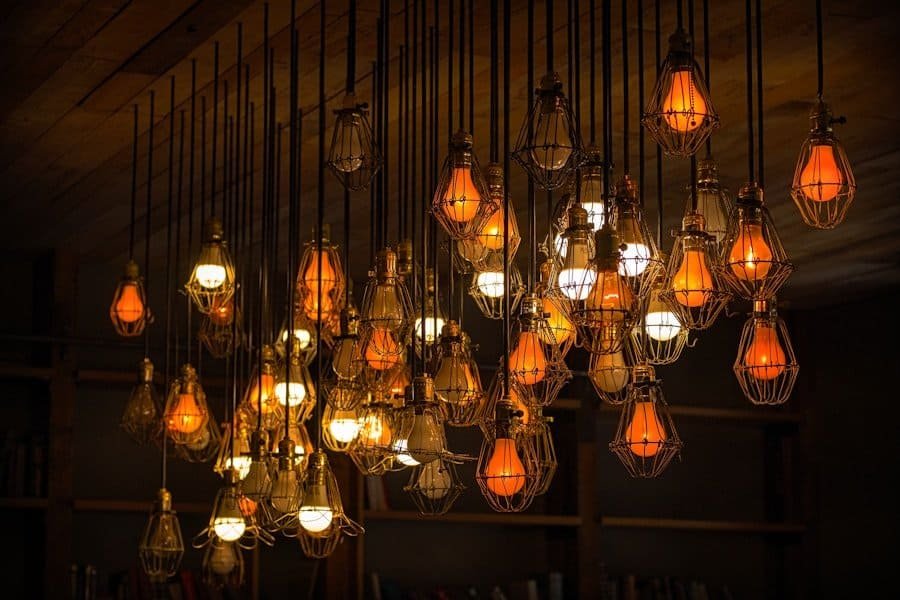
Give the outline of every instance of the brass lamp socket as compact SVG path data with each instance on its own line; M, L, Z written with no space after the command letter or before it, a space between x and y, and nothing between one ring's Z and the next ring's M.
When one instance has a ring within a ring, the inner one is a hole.
M429 375L420 375L413 378L412 390L414 402L417 404L421 404L432 403L434 399L434 381Z
M703 214L695 211L689 211L684 216L682 220L682 229L687 232L705 232L706 220Z
M551 72L544 75L541 80L539 88L535 92L544 98L552 96L561 96L562 92L562 82L557 72Z
M542 316L543 314L543 304L540 298L535 294L528 294L521 299L521 315L532 318Z
M737 195L736 203L742 207L757 208L761 207L764 202L764 193L762 188L755 182L748 182L741 187Z
M262 346L261 353L261 358L263 365L274 363L276 359L275 351L271 345L266 344Z
M592 145L587 147L583 151L583 158L582 169L590 169L603 166L604 162L602 149Z
M698 187L703 186L719 185L719 166L717 161L711 158L704 158L699 160L697 166L697 183Z
M124 270L124 278L127 280L137 280L140 275L139 265L133 260L129 260L126 264Z
M211 217L208 223L208 241L212 242L221 241L224 236L224 229L222 221L216 217Z
M639 192L637 183L627 174L624 174L620 180L616 184L616 188L615 197L618 202L626 202L633 205L638 203L638 198Z
M589 223L589 214L581 205L576 203L571 206L567 212L568 225L565 232L568 237L579 232L584 232L585 237L593 230L593 226Z
M376 277L379 282L385 282L394 279L397 275L397 254L389 248L380 249L376 254Z
M144 358L140 364L139 369L139 381L142 383L152 383L154 374L154 365L148 358Z
M196 381L197 377L196 371L192 365L186 362L182 367L181 371L182 377L185 381Z
M404 239L399 242L397 246L397 265L396 269L399 274L406 276L411 275L413 268L413 244L411 239Z
M441 332L441 338L443 339L450 340L455 338L457 341L461 340L461 329L457 321L453 320L448 320L443 326Z
M341 337L348 337L358 335L359 316L356 308L351 305L340 310L340 325Z
M617 235L607 222L597 232L595 236L595 261L599 267L605 267L617 263L620 255L620 246Z
M157 497L157 505L160 512L170 512L172 509L172 496L170 492L165 488L161 488L158 492Z
M832 112L828 104L819 96L814 103L810 111L810 129L811 133L823 136L833 133L833 129L832 124L834 121L832 117Z
M502 166L498 163L492 162L487 164L484 171L485 175L485 181L489 192L493 195L502 195L504 190L504 175Z
M267 445L267 433L263 430L255 430L251 432L249 443L250 451L252 458L257 458L261 460L264 456Z
M463 130L458 130L451 138L450 145L453 161L455 166L467 166L472 164L473 135Z
M691 54L692 46L692 40L689 34L683 28L679 27L669 38L669 53L667 60L675 66L690 66L692 62Z
M633 367L633 378L636 383L646 383L655 380L655 370L650 364L638 364Z

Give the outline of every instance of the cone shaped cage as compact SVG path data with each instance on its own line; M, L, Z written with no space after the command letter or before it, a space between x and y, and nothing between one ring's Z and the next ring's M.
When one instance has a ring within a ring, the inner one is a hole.
M389 371L404 362L406 353L405 349L410 340L414 317L414 308L408 289L397 273L397 255L393 250L383 249L377 253L375 271L367 283L360 309L360 322L359 326L361 354L366 364L366 370Z
M167 397L164 418L167 436L176 444L187 444L196 443L204 434L206 426L209 420L209 411L207 406L205 393L202 386L197 378L197 373L191 365L186 364L182 367L181 375L172 382Z
M531 444L535 462L537 468L535 486L535 495L543 495L548 491L558 468L558 462L551 430L549 424L553 422L552 417L547 417L542 414L542 407L537 405L534 416L529 425L522 427L522 434L525 440Z
M332 358L329 371L325 376L329 378L346 381L354 381L359 377L362 366L359 339L359 314L354 306L349 306L341 310L339 335L335 337L332 349Z
M304 485L303 496L297 518L300 525L298 538L304 554L310 558L325 558L331 554L344 535L355 536L364 533L363 527L349 518L344 511L337 483L324 452L316 451L310 458L309 473Z
M744 326L733 369L744 394L754 405L780 405L788 400L796 383L799 368L786 325L776 312L774 299L767 301L758 301L754 303L754 311Z
M510 354L508 358L511 380L520 386L527 389L537 404L544 406L551 404L556 398L563 387L572 377L571 371L566 366L542 308L542 301L536 295L529 295L523 300L521 313L513 325L509 339Z
M478 160L474 153L471 134L460 130L450 140L449 153L443 164L432 201L431 214L453 240L472 239L479 233L490 218L499 208L497 201L489 193Z
M250 434L249 453L251 461L247 472L242 481L242 491L246 499L253 503L258 504L266 501L271 491L271 485L270 464L268 454L268 435L265 431L255 430ZM222 475L226 476L227 471L227 470Z
M202 245L200 253L188 281L185 285L185 289L201 313L209 313L215 306L221 306L233 296L236 288L234 266L224 238L224 231L220 220L214 217L209 220L209 235Z
M218 451L214 465L213 470L222 477L227 470L235 470L239 480L243 480L248 475L252 460L250 449L250 432L249 427L236 421L232 424L226 423L222 425L222 432ZM234 448L232 458L232 445Z
M411 385L407 390L407 404L397 412L396 425L391 443L397 454L398 459L409 467L427 463L437 460L447 452L447 445L444 427L444 417L443 412L435 397L434 383L429 375L415 377Z
M521 241L521 237L515 210L510 199L509 212L506 216L506 234L504 230L504 205L505 183L502 165L495 163L489 163L485 170L485 178L489 196L491 200L498 208L484 223L474 236L474 241L488 252L498 253L502 255L505 243L505 235L508 239L510 261L514 259ZM478 262L475 266L481 266Z
M629 385L632 380L632 367L638 362L635 356L633 343L630 339L620 350L612 353L591 353L590 358L588 376L597 394L602 402L612 405L620 405L626 400L629 390Z
M497 403L493 426L490 433L486 433L482 444L476 469L476 480L483 496L491 508L498 512L520 512L526 510L531 504L537 491L540 471L533 445L522 432L523 426L518 421L517 412L505 397Z
M620 248L619 273L625 277L631 287L634 296L640 299L646 299L657 277L665 268L664 262L660 257L659 250L647 224L639 197L639 190L636 182L626 174L617 182L610 220L616 233Z
M446 514L459 497L466 487L461 481L457 472L456 465L448 459L439 459L424 464L420 464L411 470L410 478L403 490L409 494L419 513L425 516L436 516Z
M562 242L558 261L555 262L550 278L550 288L562 304L563 309L570 320L574 314L584 310L587 298L598 276L594 262L595 254L593 227L588 219L588 212L577 202L567 210L566 216L567 226L561 235Z
M345 298L345 287L346 283L339 249L337 245L330 242L330 227L324 226L321 237L321 258L319 254L319 242L312 240L305 243L299 265L296 283L298 305L311 324L318 322L320 311L323 323L330 326L337 323ZM319 295L321 295L321 308L319 304ZM318 267L321 260L321 273Z
M301 494L301 481L295 464L297 460L295 454L295 441L289 438L280 440L277 456L277 464L272 477L272 484L270 492L266 500L261 506L267 518L260 518L267 530L271 532L282 532L288 537L295 537L297 524L297 512L300 506Z
M243 585L245 576L245 562L239 544L226 542L216 538L209 543L204 552L201 573L204 584L214 589L237 588Z
M669 39L669 52L660 69L658 77L640 121L668 156L693 156L719 124L719 117L713 105L702 71L691 54L691 39L683 29L679 28Z
M502 319L504 315L504 298L506 283L503 265L502 255L498 256L492 253L490 260L485 262L483 269L472 273L469 288L469 294L485 318L497 320ZM509 268L509 288L511 310L515 311L525 291L520 271L514 264L510 263Z
M292 352L298 354L306 365L310 364L317 354L317 327L314 321L306 316L301 302L297 301L294 306L293 316L289 310L285 310L285 316L275 341L274 348L279 358L283 360L288 354L289 341L293 346ZM323 326L323 342L327 342L329 338L327 334L327 328ZM292 326L287 325L292 318Z
M696 196L697 194L696 211L705 218L705 231L715 239L717 250L716 258L721 257L721 250L727 232L729 216L733 207L734 200L729 190L720 183L718 162L711 157L707 157L697 161ZM693 207L693 199L690 193L692 187L688 185L687 189L689 193L685 207ZM686 208L687 213L691 208Z
M176 514L172 507L172 497L170 492L164 488L159 490L158 496L143 532L139 545L139 555L143 570L151 581L160 582L174 576L178 573L184 552L184 545L179 522Z
M662 294L665 290L666 271L661 271L657 276L655 284L652 288L646 302L646 306L640 319L631 330L631 347L640 362L647 362L653 365L664 365L676 363L688 342L689 329L681 323L679 317L663 299Z
M132 390L122 415L120 425L134 441L141 445L159 442L162 431L162 407L159 394L153 382L154 367L151 361L146 358L140 363L138 380Z
M137 263L132 260L126 264L123 276L117 285L109 310L109 316L117 334L123 337L135 337L141 335L146 327L153 319L148 304L143 279L140 275Z
M281 366L276 377L274 391L279 405L283 408L286 403L298 422L304 422L311 416L315 409L317 401L318 391L308 368L304 362L302 355L295 355L289 357L287 363Z
M418 357L422 358L426 363L430 362L438 344L439 338L446 322L445 314L441 307L440 298L436 297L435 276L433 268L429 267L425 269L426 283L424 291L418 288L418 301L415 309L414 336L415 350Z
M714 238L705 231L705 219L699 213L689 212L684 216L682 229L677 233L669 261L663 290L659 294L659 298L663 300L677 317L682 326L692 330L702 330L710 327L733 296L726 288L716 264L716 243Z
M680 456L682 445L662 393L660 381L656 379L652 368L648 365L639 365L634 368L634 380L629 387L628 397L623 406L615 437L609 445L610 449L619 459L632 477L651 478L659 476L675 456Z
M273 346L264 345L261 352L262 363L253 369L247 383L242 399L240 410L246 413L248 422L257 423L256 416L261 412L263 428L273 429L283 422L283 412L284 406L276 394L276 386L278 375L278 365Z
M460 427L472 426L476 423L484 396L479 370L464 341L464 335L457 322L450 320L443 328L440 339L433 358L430 372L434 373L434 386L435 398L440 405L448 425Z
M549 73L542 78L540 87L535 90L535 99L520 130L512 155L513 159L524 169L535 184L546 190L552 190L563 186L580 159L581 151L581 141L576 120L569 103L562 90L563 86L557 73Z
M354 463L363 475L380 475L388 471L401 469L405 467L396 460L391 444L396 426L393 408L381 395L376 395L361 409L361 426L358 434L348 451Z
M753 182L742 187L730 217L728 229L722 250L721 267L722 278L735 294L747 300L763 300L773 297L784 284L794 269L777 233L774 222L763 202L763 190Z
M198 338L213 358L220 359L229 356L243 344L243 322L240 307L236 305L234 296L221 301L216 300L210 312L202 316L198 334Z
M374 139L367 115L368 107L366 103L358 103L354 94L348 93L344 99L342 108L334 111L336 118L331 144L326 165L347 190L356 191L367 189L375 175L383 164L383 159Z

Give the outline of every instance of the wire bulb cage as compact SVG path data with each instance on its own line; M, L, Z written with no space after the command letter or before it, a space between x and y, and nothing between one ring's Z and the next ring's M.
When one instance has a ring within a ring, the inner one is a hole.
M175 444L174 449L175 455L186 462L195 463L206 463L214 460L219 454L222 444L222 432L211 410L206 424L190 442L183 444Z
M121 428L136 442L141 445L159 442L162 429L162 407L158 392L153 382L154 372L154 365L148 358L144 358L139 367L138 380L133 388L124 409L120 423Z
M608 195L608 191L605 185L604 175L605 163L601 149L596 146L588 146L584 149L581 162L575 170L569 183L571 187L565 195L561 198L554 211L553 219L559 232L563 231L569 226L567 214L568 210L576 203L581 205L588 213L588 222L593 226L593 233L600 229L606 221L606 199ZM561 254L563 241L560 236L555 243L559 250L556 254Z
M348 191L358 191L367 189L376 174L382 166L384 160L376 143L367 117L368 107L367 103L359 103L353 93L347 93L344 98L342 108L335 110L336 122L326 165Z
M280 407L288 406L290 411L296 415L296 419L301 422L306 421L314 412L317 402L317 387L306 365L303 360L303 356L298 354L292 354L280 368L275 379L274 394Z
M709 328L732 298L731 293L727 290L720 274L721 270L717 268L715 239L705 231L705 219L701 213L689 212L683 218L681 230L676 234L672 253L669 259L664 288L659 294L659 298L665 302L677 317L682 326L695 331Z
M435 396L441 407L447 424L456 427L467 427L476 423L484 396L479 370L465 344L463 332L456 321L450 320L443 327L439 344L434 355L430 372L434 373L433 383Z
M490 218L499 208L498 201L489 194L479 163L473 149L473 139L470 133L460 130L452 136L449 146L449 153L443 164L432 201L431 210L432 215L453 240L472 239L479 233Z
M213 216L208 222L208 236L202 245L200 253L190 276L185 286L186 291L200 312L207 315L215 306L221 306L235 294L236 286L234 266L224 236L222 221Z
M342 263L338 246L330 241L330 225L324 224L321 234L321 257L318 242L312 239L304 244L296 281L298 303L307 319L313 323L318 323L320 312L323 324L337 323L345 297L345 281ZM321 294L321 307L319 298ZM321 260L321 272L319 265Z
M298 513L300 545L305 555L310 558L325 558L331 554L344 536L356 536L364 533L363 527L348 517L344 511L336 479L328 463L328 459L324 452L318 451L311 456L308 476L304 485L302 502Z
M496 264L498 260L491 255L495 254L482 245L478 238L474 237L470 239L455 240L448 244L444 244L451 257L452 266L455 272L462 275L468 275L473 273L484 267L485 263Z
M117 334L123 337L135 337L142 334L147 324L152 323L152 315L148 305L143 279L140 275L139 266L135 261L129 260L125 267L123 276L118 283L109 310L110 318Z
M178 573L184 553L184 545L180 525L176 513L172 508L172 495L166 488L161 488L158 492L157 497L143 532L139 545L139 555L143 570L151 581L157 582L164 581Z
M620 272L621 247L611 225L608 223L596 233L595 250L596 254L592 266L597 275L585 299L571 311L571 318L578 328L582 347L593 353L613 353L622 349L639 312L639 300L635 296L627 280Z
M201 574L204 584L214 589L233 588L238 588L243 585L245 578L245 562L239 546L232 542L225 542L215 537L206 548L203 557Z
M633 381L629 388L628 398L623 406L615 436L608 448L617 456L632 477L641 478L655 478L663 472L675 456L679 456L683 445L674 426L669 410L662 393L660 380L656 379L653 367L644 364L634 366Z
M395 457L391 444L394 435L395 421L393 407L380 394L374 396L361 410L361 425L358 435L350 446L348 452L354 463L363 475L372 475L379 476L389 471L402 469L406 465L399 464Z
M274 348L270 345L264 345L261 350L261 363L252 370L243 395L240 409L246 413L249 420L256 421L256 415L261 414L263 426L269 429L275 428L279 423L283 422L283 405L279 400L275 390L278 376L278 365Z
M487 251L502 254L505 246L505 237L508 237L509 255L512 262L517 252L521 241L521 237L515 210L510 199L509 213L506 219L506 234L504 228L504 216L507 212L504 208L505 194L505 185L504 174L502 165L492 162L487 165L485 171L485 178L489 196L498 207L475 234L474 240Z
M755 405L782 405L788 400L796 383L799 367L785 322L777 315L774 299L755 301L752 314L744 326L733 369L744 394Z
M338 409L329 403L324 407L321 423L323 439L326 448L335 452L346 453L355 441L358 436L362 426L362 421L360 415L361 409L359 405L349 409Z
M301 302L295 302L293 316L289 310L285 310L285 317L279 330L273 346L279 359L284 360L289 353L288 346L292 343L292 352L298 354L306 365L310 364L316 356L317 350L317 325L307 317L302 308ZM322 330L324 343L328 340L327 328L323 326ZM292 325L288 326L290 321Z
M212 357L219 359L229 356L243 344L243 329L242 312L236 304L233 296L220 302L216 301L209 313L202 315L200 326L198 332L199 339Z
M537 413L537 403L530 388L518 384L514 378L510 378L510 382L507 387L504 361L501 359L499 367L491 381L489 388L478 417L477 421L485 436L493 436L496 422L495 415L500 404L505 400L512 404L512 409L517 412L518 426L527 427L532 423L532 416Z
M250 463L246 474L242 479L242 490L246 499L251 502L257 504L265 502L270 494L272 485L268 455L268 436L264 430L254 430L250 435L249 448ZM240 472L236 474L240 479ZM229 472L225 470L223 474Z
M742 187L730 217L721 260L723 280L735 294L747 300L767 299L772 297L780 290L794 269L777 233L773 219L764 204L762 188L751 182Z
M537 491L540 470L534 451L534 446L523 433L521 424L518 420L519 412L507 398L503 398L497 404L491 433L485 435L481 448L476 470L476 480L483 496L491 508L498 512L520 512L526 510L531 504Z
M571 371L566 366L542 308L542 301L537 295L527 295L522 303L521 312L512 329L509 342L510 352L508 359L511 379L520 386L528 389L537 404L545 406L551 404L565 385L572 377Z
M566 217L567 226L561 236L560 252L561 260L556 264L551 274L551 287L570 319L572 315L584 309L586 301L597 278L597 273L594 263L595 253L593 227L589 220L588 211L576 202L567 210Z
M568 101L563 91L563 86L558 73L547 73L541 80L540 85L535 91L535 100L521 128L511 157L525 170L532 181L544 190L553 190L561 187L579 162L581 153L581 142L577 123Z
M311 438L305 424L296 418L296 413L292 412L292 419L288 427L287 438L293 446L292 455L292 463L299 476L304 477L309 458L314 448ZM270 471L274 471L277 466L277 456L283 453L279 442L277 455L274 452L270 453Z
M362 366L359 341L359 315L355 306L343 307L339 317L340 327L339 334L335 338L332 349L331 372L337 379L346 381L355 380L359 377Z
M610 219L620 244L619 274L624 276L631 286L633 294L638 298L646 299L657 277L665 268L655 241L647 224L639 196L638 185L627 173L617 181Z
M435 350L440 335L445 323L445 314L440 306L440 302L436 295L435 272L429 266L426 270L426 284L423 296L424 310L419 306L415 311L416 315L414 327L415 335L415 349L418 356L429 362Z
M397 269L397 255L393 250L386 248L377 252L375 270L367 282L360 310L361 317L359 326L362 357L370 370L381 371L390 371L403 363L413 324L414 307L408 289L398 276Z
M828 105L819 97L814 104L810 113L811 130L801 147L793 179L791 194L804 222L811 227L818 229L833 229L845 219L847 212L855 197L857 185L843 145L834 134L833 124L846 121L843 117L835 119Z
M549 289L540 293L541 308L553 339L547 334L542 341L555 345L559 348L560 357L564 359L577 340L577 329L567 313L565 301L555 289Z
M543 406L537 405L535 411L534 418L528 425L523 427L522 434L526 441L530 442L537 469L535 485L535 496L542 495L548 491L558 468L558 461L550 425L554 418L542 415Z
M719 127L719 117L713 105L702 70L692 56L692 39L680 26L669 39L669 52L660 69L659 74L640 121L667 155L684 157L694 155L715 129Z
M206 547L215 539L235 543L245 550L256 548L258 541L271 546L274 542L274 538L258 524L256 517L258 510L257 503L244 497L238 485L237 474L232 470L225 473L224 484L217 493L207 527L195 536L192 545L196 548Z
M632 367L636 362L633 349L633 344L629 341L620 350L610 353L591 353L588 372L588 377L595 391L602 402L609 405L620 405L624 403L628 395L629 385L632 379Z
M426 374L415 377L407 393L408 402L398 413L392 444L398 460L407 466L415 466L438 460L447 453L447 445L444 427L444 415L435 397L434 380Z
M723 244L727 233L729 216L733 207L734 201L731 193L720 181L718 162L711 155L697 161L696 192L696 212L700 213L705 218L705 231L714 238L717 250L716 258L720 257ZM688 194L685 212L689 212L694 204L690 184L687 188Z
M358 381L354 379L347 379L337 378L337 379L325 382L326 408L330 407L336 411L346 411L355 410L366 401L368 390Z
M666 365L676 363L688 342L689 329L681 324L679 317L663 299L662 294L665 290L665 271L661 271L657 276L655 285L651 290L641 318L631 330L631 345L640 361L647 362L653 365ZM666 258L661 254L661 258L664 262Z
M425 516L439 516L447 513L466 488L459 476L455 465L450 459L438 459L417 466L411 470L410 479L404 488L405 492L409 494L419 513Z
M498 320L504 318L504 298L506 283L506 277L504 271L502 258L491 254L491 259L485 262L483 269L472 273L469 288L469 295L484 316L489 319ZM514 264L509 264L509 288L511 310L516 311L525 289L520 271Z
M227 470L235 470L240 481L248 475L252 460L250 449L250 428L236 419L231 423L223 423L221 439L217 456L214 465L213 470L222 477Z
M196 370L189 364L184 364L181 370L181 375L172 382L168 393L164 416L166 432L174 444L190 444L195 443L204 436L209 419L209 413L204 390L197 377Z
M296 514L299 509L301 498L300 478L295 466L296 460L294 452L294 440L287 438L279 441L279 450L277 454L277 465L273 479L271 489L264 507L267 517L265 524L267 530L271 532L284 532L292 538L291 531L296 525Z

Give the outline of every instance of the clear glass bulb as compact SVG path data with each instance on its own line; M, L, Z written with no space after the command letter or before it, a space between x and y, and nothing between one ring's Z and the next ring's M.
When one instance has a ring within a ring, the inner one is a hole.
M355 362L359 354L357 344L358 337L345 337L337 340L333 351L332 368L337 376L346 379L350 379L356 376L359 370Z
M380 327L395 329L399 328L402 322L404 316L401 303L397 293L396 287L392 284L386 284L378 283L374 291L369 309L368 319L378 321Z
M623 353L620 351L615 353L595 355L595 359L591 367L590 375L592 380L602 391L612 394L621 391L627 384L629 379L630 371L625 361Z
M435 460L440 457L444 450L444 438L442 428L433 413L423 412L425 413L414 415L407 445L411 458L419 464L424 464Z
M279 470L271 491L271 499L272 505L276 510L282 514L288 514L296 509L299 490L296 470L292 468Z
M572 153L573 143L568 120L562 103L554 96L542 98L539 114L533 131L531 157L535 164L544 170L555 171L564 168Z
M275 384L275 394L278 399L279 403L283 405L285 401L285 396L287 395L288 406L295 407L301 404L306 397L306 389L305 385L299 382L291 381L289 384L282 381Z
M408 440L402 438L396 440L393 445L393 449L396 459L402 464L406 466L416 466L420 464L418 461L411 456L408 450Z
M504 294L504 273L500 271L484 271L477 274L476 285L479 291L485 296L491 298L501 298Z
M345 173L351 173L361 168L363 164L363 149L360 119L355 113L342 114L337 125L340 129L337 133L339 141L339 150L336 154L340 157L332 162L335 169Z
M474 391L474 379L467 361L463 356L451 355L443 358L434 379L435 393L441 401L453 404L468 403L470 399L470 393Z
M268 470L268 467L265 460L251 460L247 473L243 478L242 489L247 497L257 500L267 495L271 486L271 481Z
M426 316L424 324L424 333L426 343L433 343L442 329L445 323L444 319L439 316L436 318L432 316ZM415 322L415 327L417 339L422 340L423 331L422 318L418 317Z
M425 496L431 500L439 500L445 497L449 491L452 484L452 478L447 468L443 465L442 461L436 460L423 465L417 481L419 491Z
M349 443L356 439L360 431L361 425L354 411L335 411L333 416L328 425L329 432L336 441L343 444Z
M232 572L239 562L235 554L236 550L231 543L219 541L214 541L211 555L208 564L213 573L220 576L225 576Z
M313 533L321 533L327 530L331 526L334 515L328 497L326 487L324 483L314 483L309 486L307 490L302 504L299 510L299 518L301 526L306 530Z

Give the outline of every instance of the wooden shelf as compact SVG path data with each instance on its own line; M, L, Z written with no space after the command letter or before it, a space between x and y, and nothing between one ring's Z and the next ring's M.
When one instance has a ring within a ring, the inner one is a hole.
M743 521L721 521L678 519L605 516L601 518L601 527L616 528L645 529L660 529L733 533L777 534L787 535L799 535L805 533L805 525L794 523L782 523Z
M45 498L35 498L24 497L20 498L0 498L0 509L14 509L37 510L45 510L48 505L48 500Z
M796 425L802 423L804 417L799 413L773 409L759 408L761 409L726 408L680 405L669 405L670 413L674 416L712 421L731 421L750 424L781 424ZM581 406L583 400L571 398L559 398L549 406L543 409L548 412L578 410ZM602 404L598 411L603 415L616 415L621 411L619 407Z
M364 521L400 521L478 524L488 524L541 527L579 527L582 522L580 517L573 515L515 514L493 513L464 513L452 512L438 516L424 516L415 511L386 510L388 511L364 511Z
M147 513L152 509L153 500L140 501L100 499L75 499L74 504L74 510L84 512L124 512ZM177 500L173 502L174 510L179 513L190 514L208 514L212 507L211 503L195 502L178 502Z

